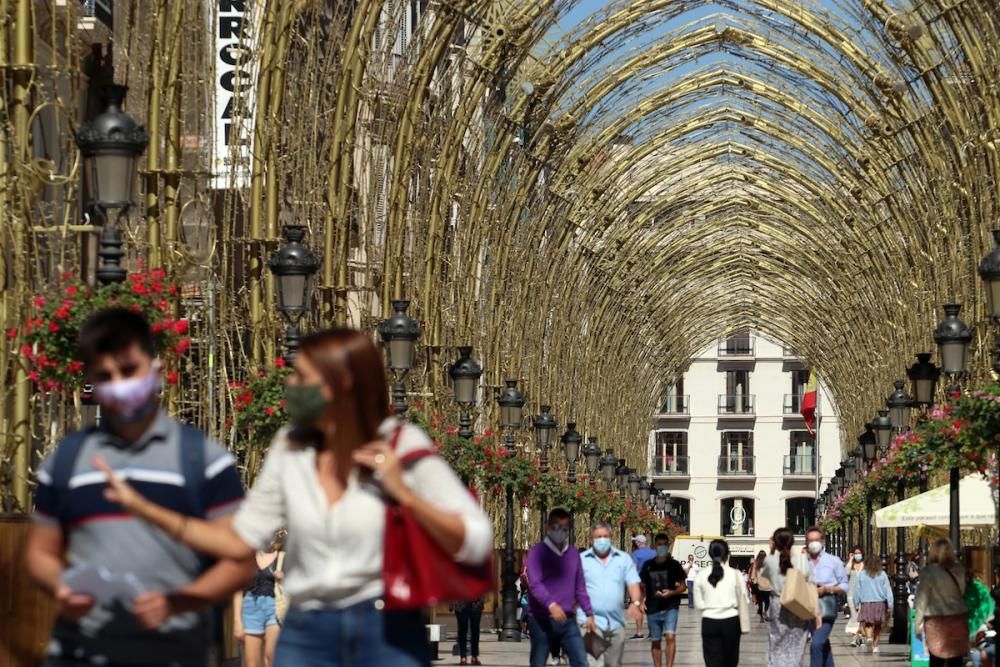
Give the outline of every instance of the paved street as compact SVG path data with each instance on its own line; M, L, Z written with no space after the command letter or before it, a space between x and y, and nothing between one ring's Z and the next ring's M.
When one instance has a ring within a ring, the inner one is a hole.
M832 637L836 667L853 667L875 665L908 665L906 646L883 645L879 654L874 656L866 649L849 647L842 619ZM675 667L703 666L700 630L700 614L682 607L678 633L679 643ZM484 632L481 641L481 659L484 665L495 666L522 666L528 664L528 643L498 643L494 634ZM767 649L766 625L755 622L754 631L743 638L740 665L757 666L766 665ZM630 667L652 666L647 640L628 641L625 664ZM449 632L449 641L441 646L441 659L437 664L458 664L458 658L450 655L454 639L453 632ZM808 665L808 660L804 660L802 665Z

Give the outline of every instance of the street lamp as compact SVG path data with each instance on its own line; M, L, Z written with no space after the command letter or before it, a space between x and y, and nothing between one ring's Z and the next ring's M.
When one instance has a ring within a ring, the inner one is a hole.
M615 476L619 492L619 497L624 500L627 488L629 470L626 464L625 458L619 458L617 467L615 469Z
M395 377L393 392L393 407L396 414L404 414L408 408L406 397L405 377L415 364L416 341L421 336L421 330L417 322L407 314L409 300L396 300L391 303L395 313L378 325L378 332L387 349L388 367Z
M502 586L502 626L501 641L521 641L516 613L518 605L515 583L517 577L514 560L514 518L513 489L511 485L506 486L506 526ZM526 401L524 396L517 388L517 379L506 379L504 388L497 400L500 407L501 426L505 431L505 447L508 455L513 456L516 452L516 442L514 432L521 424L523 407Z
M120 265L123 256L121 235L116 223L108 219L109 209L119 209L121 216L130 207L138 161L148 145L149 136L144 127L123 111L122 107L128 88L119 84L102 87L100 96L105 109L93 119L80 127L76 141L84 161L83 172L86 192L89 196L88 207L100 220L102 227L98 254L102 262L95 275L102 285L123 282L127 271Z
M638 496L641 482L641 478L639 477L635 468L629 468L628 475L628 486L629 496L634 499Z
M912 384L912 390L914 398L914 405L926 408L933 404L937 383L940 377L940 370L931 360L931 353L920 353L916 355L917 361L908 369L907 375Z
M643 505L648 505L651 493L650 485L647 479L642 479L639 484L639 497Z
M1000 229L994 229L992 233L994 241L994 247L982 260L979 266L979 274L987 291L987 315L993 324L1000 324ZM993 354L993 370L1000 375L1000 336L996 336ZM1000 628L1000 590L994 585L993 590L994 600L997 606L994 617L994 629ZM994 548L994 572L1000 565L1000 541ZM998 540L1000 540L1000 495L997 496L997 504ZM996 651L1000 651L1000 632L994 639ZM1000 461L1000 445L998 445L997 457Z
M892 437L893 425L888 410L879 410L877 416L872 420L871 425L875 433L876 441L878 448L878 456L885 456L888 452Z
M606 483L607 492L611 492L616 479L617 460L612 449L608 447L604 456L601 460L601 469L603 477Z
M571 485L576 484L576 468L579 460L581 447L580 446L583 439L582 435L573 428L568 428L561 438L561 440L567 465L567 483ZM570 544L575 544L575 512L570 511ZM575 423L572 423L567 426L575 427Z
M865 462L869 464L878 458L877 444L877 438L871 422L865 423L865 431L858 439L858 443L862 450Z
M601 458L602 454L601 450L597 443L597 438L594 436L589 436L586 444L583 448L583 454L589 482L593 486L596 482L595 475L602 466Z
M285 343L286 347L285 361L289 364L293 364L299 344L299 322L310 305L312 290L312 278L319 268L322 261L302 242L306 232L306 226L301 224L288 224L283 226L282 232L286 242L269 259L268 266L276 280L277 308L286 321Z
M557 425L554 417L551 413L551 406L545 405L540 408L540 413L533 421L535 445L539 455L540 469L542 473L548 473L549 469L548 451L551 446L554 431ZM542 539L544 539L548 509L547 504L547 498L543 496L540 503L541 523L541 529ZM574 428L575 424L571 422L567 424L568 431Z
M966 373L968 350L973 333L962 320L958 318L962 306L955 304L945 304L944 309L946 316L938 325L934 333L934 340L938 346L942 372L950 378L952 383L947 390L949 397L960 390L960 382ZM959 486L960 472L958 468L951 468L949 477L950 497L949 534L958 554L961 548Z
M896 380L894 384L894 390L886 400L886 406L889 411L891 424L894 430L898 433L904 433L909 427L913 404L913 400L905 389L905 381L901 380Z
M481 365L471 357L472 346L460 346L458 349L460 357L449 367L449 375L453 383L456 404L460 407L460 418L458 434L461 438L468 439L472 438L470 411L475 404L477 399L479 380L483 372Z

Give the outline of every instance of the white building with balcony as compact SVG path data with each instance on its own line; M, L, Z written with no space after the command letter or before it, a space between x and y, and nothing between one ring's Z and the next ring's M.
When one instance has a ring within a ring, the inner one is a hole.
M816 438L809 434L800 413L802 397L809 378L809 367L792 351L753 333L742 333L719 342L695 357L682 377L668 391L649 437L648 468L652 485L671 494L677 520L691 536L725 536L733 552L733 565L745 565L760 549L767 550L768 539L775 529L787 525L800 534L815 521L814 500L817 492L833 475L840 459L840 432L836 408L820 380Z

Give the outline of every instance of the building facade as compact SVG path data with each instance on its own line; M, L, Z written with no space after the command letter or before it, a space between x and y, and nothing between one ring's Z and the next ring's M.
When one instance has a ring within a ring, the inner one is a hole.
M816 436L809 434L801 415L801 403L809 378L809 366L791 350L749 331L719 341L692 359L688 368L668 391L649 435L648 471L654 487L670 492L676 520L694 537L725 536L731 547L736 564L745 564L761 549L767 550L768 539L777 527L791 526L799 536L815 521L814 498L834 473L840 457L840 433L836 408L823 384L819 383Z

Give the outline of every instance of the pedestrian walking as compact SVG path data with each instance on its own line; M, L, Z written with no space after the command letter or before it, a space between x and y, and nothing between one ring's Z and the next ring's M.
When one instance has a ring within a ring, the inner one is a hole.
M810 645L810 667L835 667L829 638L838 615L838 595L848 593L848 581L844 563L837 556L825 551L824 534L820 528L813 526L807 530L806 536L809 560L817 590L822 624L812 629L812 637Z
M634 549L632 556L637 572L641 570L646 561L650 560L656 556L655 550L649 547L647 543L647 539L645 535L640 534L633 538ZM643 639L643 614L640 612L636 620L636 632L631 639ZM642 598L632 598L631 601L635 601Z
M728 545L724 540L718 539L710 543L708 553L713 563L711 568L700 572L694 583L695 608L702 611L702 637L703 655L706 666L717 667L737 667L739 662L741 633L740 608L747 606L745 590L740 572L728 566L730 553Z
M583 611L585 630L592 632L597 629L593 608L587 590L581 557L576 547L568 543L570 516L566 509L556 508L548 515L546 539L530 548L526 558L529 593L530 667L544 667L552 649L559 645L572 667L586 667L587 656L574 612L577 606Z
M928 564L920 571L920 584L917 588L915 599L916 616L915 621L917 636L923 638L929 655L931 667L962 667L969 650L968 610L964 599L966 584L966 574L964 569L957 561L954 547L949 539L943 538L934 542L929 551Z
M484 606L481 598L452 604L452 610L456 616L458 628L458 639L460 659L460 665L481 665L479 658L479 647L481 620ZM471 653L471 663L468 661Z
M855 605L854 596L857 586L858 579L865 566L864 552L861 546L855 546L851 552L851 559L847 569L848 573L848 595L847 595L849 614L845 632L852 635L851 646L862 646L866 640L866 635L858 618L859 608Z
M851 599L857 611L858 622L864 626L866 635L870 638L873 653L878 654L882 627L887 617L888 609L893 608L894 598L888 576L883 570L880 559L874 558L864 563L864 567L856 578L857 582Z
M689 553L687 560L682 566L685 574L685 585L687 590L688 602L688 608L694 608L693 589L693 584L700 570L698 565L694 559L694 555Z
M813 573L807 557L796 556L793 563L792 550L794 543L794 535L790 528L778 528L771 537L771 553L766 557L761 571L770 581L772 588L771 604L768 621L768 667L784 667L801 664L802 657L809 634L810 628L822 624L820 619L804 620L783 608L780 601L789 569L797 569L809 584L814 584Z
M76 665L205 665L221 641L221 624L216 633L212 614L205 607L225 600L252 576L252 551L211 563L200 560L193 550L168 540L159 529L128 517L119 504L101 494L105 476L92 463L97 456L170 508L173 515L210 520L222 519L235 511L244 494L233 456L199 430L173 420L160 410L161 370L150 325L143 316L121 307L96 312L82 325L78 345L86 379L91 383L102 414L101 425L68 435L38 469L34 513L24 561L29 577L56 600L59 613L48 644L47 667L68 667Z
M265 551L258 552L255 556L256 575L250 585L233 596L234 637L242 644L243 667L270 667L273 663L280 625L276 595L278 582L283 578L283 541L280 531L273 544Z
M661 642L666 642L666 667L673 667L676 653L676 632L681 598L686 594L685 572L683 566L670 555L670 538L666 533L655 535L654 542L656 557L645 563L640 574L644 593L642 611L647 614L653 667L661 667L663 650Z
M384 596L401 596L403 591L387 591L383 583L384 555L393 538L386 518L388 504L406 511L416 529L459 563L483 565L494 549L490 519L445 461L433 453L433 443L419 427L390 417L382 356L366 333L349 329L332 329L303 337L286 390L286 411L293 426L277 433L251 492L231 523L210 522L187 518L147 500L105 465L109 487L105 495L185 544L209 554L244 557L265 546L277 528L288 526L286 591L291 605L276 650L275 667L326 667L388 665L410 667L430 665L430 651L422 614L417 610L384 608Z
M588 655L589 667L622 667L626 634L626 617L637 621L641 616L641 597L640 579L633 560L628 554L613 547L611 541L611 526L604 522L596 522L591 529L591 547L581 554L582 564L587 593L592 605L597 628L610 645L598 659ZM577 610L578 621L582 626L587 622L583 610ZM623 605L622 590L628 590L629 601L627 607Z
M770 607L772 592L772 587L769 579L763 572L763 565L767 554L764 550L760 550L751 566L750 579L758 615L762 623L766 621Z

